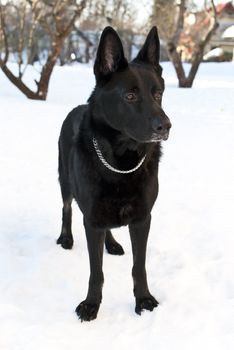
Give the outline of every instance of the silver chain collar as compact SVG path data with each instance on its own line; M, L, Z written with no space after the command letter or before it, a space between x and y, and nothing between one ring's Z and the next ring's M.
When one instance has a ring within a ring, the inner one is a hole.
M107 162L103 156L101 151L99 148L97 140L93 137L92 141L93 141L94 148L96 152L98 157L105 167L112 171L116 173L124 174L128 174L133 172L137 170L143 163L146 157L146 155L143 157L137 165L137 166L132 169L128 170L120 170L113 167Z

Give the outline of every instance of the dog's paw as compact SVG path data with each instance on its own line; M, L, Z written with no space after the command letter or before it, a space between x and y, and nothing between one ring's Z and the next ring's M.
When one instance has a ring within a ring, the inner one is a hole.
M144 309L151 311L159 305L158 301L151 295L149 295L149 296L141 298L136 298L136 303L135 312L139 315L141 315L141 312L145 310Z
M90 321L96 319L100 304L91 304L86 301L82 301L75 310L78 317L81 321L81 322L86 321Z
M109 254L114 255L124 255L124 251L122 247L119 243L115 242L116 243L106 243L106 249Z
M72 249L73 245L73 237L71 236L64 235L60 235L60 236L57 240L57 244L59 244L65 249Z

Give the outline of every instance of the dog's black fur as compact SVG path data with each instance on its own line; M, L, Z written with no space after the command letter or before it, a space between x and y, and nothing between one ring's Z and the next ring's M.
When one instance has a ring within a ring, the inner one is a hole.
M79 106L70 112L63 124L59 140L59 177L64 206L63 211L62 233L56 242L66 249L72 249L73 239L71 229L71 200L75 198L83 214L90 261L90 275L88 293L86 299L75 309L81 321L89 321L96 318L102 298L102 288L104 280L102 269L103 249L105 243L107 251L111 254L124 254L123 248L115 240L109 229L125 225L129 226L134 262L132 271L136 304L135 310L139 315L143 309L153 310L158 304L156 300L149 292L145 267L145 260L147 240L151 218L151 210L158 194L158 165L160 157L160 143L161 139L167 139L171 125L161 106L161 99L164 88L164 82L161 75L162 70L159 64L159 41L156 26L151 29L143 46L136 58L130 63L125 59L122 44L117 34L110 26L103 31L100 41L94 66L94 72L96 79L96 86L87 104ZM93 144L93 136L97 140L103 156L113 167L124 170L133 169L146 154L146 158L143 163L136 171L126 174L115 173L107 168L98 157Z

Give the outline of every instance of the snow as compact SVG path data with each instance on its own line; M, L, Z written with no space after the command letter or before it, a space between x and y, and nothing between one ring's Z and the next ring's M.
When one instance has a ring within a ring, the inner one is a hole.
M213 49L203 56L203 59L206 60L207 60L214 57L219 57L223 55L224 54L224 50L221 48L217 48Z
M61 201L57 176L57 141L62 121L70 110L79 103L84 103L92 90L94 83L91 66L79 65L71 67L56 68L51 82L48 102L28 101L0 72L0 170L1 193L0 244L0 350L37 350L110 349L121 349L194 350L231 350L234 346L234 257L233 253L234 141L233 97L234 93L234 65L230 63L202 63L193 89L177 89L173 68L167 62L163 66L167 86L164 99L165 110L171 119L173 126L170 138L164 145L164 154L160 166L160 194L152 213L152 225L148 245L147 266L150 289L161 304L153 313L145 311L141 317L135 314L131 274L132 259L129 236L126 227L114 231L115 238L124 246L126 254L120 257L104 255L104 267L105 281L102 302L97 320L87 323L80 323L73 310L86 296L89 272L88 257L81 213L73 203L73 229L75 244L72 251L66 251L54 243L60 232L61 218Z
M234 25L232 25L229 27L223 32L222 37L223 38L234 38Z

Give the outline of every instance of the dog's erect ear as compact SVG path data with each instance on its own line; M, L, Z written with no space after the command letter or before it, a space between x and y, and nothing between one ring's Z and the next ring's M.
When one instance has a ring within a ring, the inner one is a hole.
M115 30L111 27L107 26L102 33L100 40L94 65L94 73L97 80L104 78L105 79L112 73L123 69L127 67L128 63L124 56L123 46L119 37Z
M157 29L155 25L154 27L152 27L147 37L143 46L136 57L136 58L132 61L138 63L142 63L140 62L151 64L156 70L161 72L162 69L159 64L160 54L160 44Z

